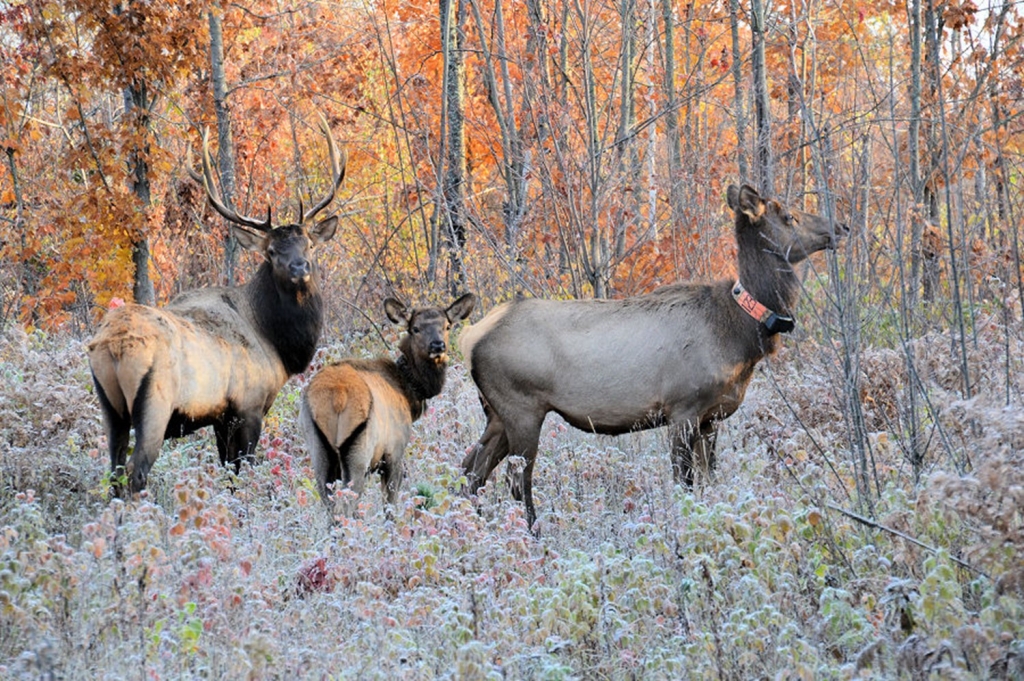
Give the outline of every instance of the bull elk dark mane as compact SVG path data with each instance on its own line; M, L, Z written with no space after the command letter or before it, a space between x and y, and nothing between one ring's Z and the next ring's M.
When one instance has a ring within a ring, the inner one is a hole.
M558 301L535 299L518 300L500 305L462 333L460 343L488 421L479 442L463 460L469 493L475 493L508 454L522 455L525 461L520 482L512 490L524 499L529 526L537 519L532 497L532 475L545 414L554 411L580 430L613 435L668 425L672 440L672 472L677 483L693 486L695 462L711 470L718 422L732 414L742 402L756 363L777 349L778 334L793 328L792 312L801 288L793 266L817 251L833 247L847 228L815 215L789 209L746 185L728 187L727 200L734 212L739 279L709 283L678 283L631 299Z
M241 247L262 253L265 259L249 282L242 286L202 288L182 293L162 308L130 304L109 311L87 348L96 390L104 417L115 493L122 494L119 476L126 473L130 493L143 489L164 440L187 434L208 425L213 426L220 459L237 467L242 459L251 456L259 440L263 418L289 376L305 371L315 352L323 321L323 306L313 254L314 248L332 238L338 225L336 215L307 226L333 200L345 174L346 155L338 149L325 119L320 126L327 139L332 176L328 193L308 211L299 210L299 222L273 227L269 206L265 221L241 215L223 203L214 183L207 134L203 135L202 176L189 171L204 187L212 207L232 224L232 230ZM126 463L130 433L134 429L137 446Z

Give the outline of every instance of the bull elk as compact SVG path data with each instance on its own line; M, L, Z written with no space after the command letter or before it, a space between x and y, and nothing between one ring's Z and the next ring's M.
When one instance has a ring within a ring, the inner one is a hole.
M642 296L620 300L553 301L537 299L517 300L500 305L461 334L460 346L481 398L487 420L484 433L462 462L471 495L485 484L495 467L510 453L526 459L516 496L523 498L530 528L537 518L532 496L532 478L541 426L547 413L554 411L579 430L612 435L668 425L672 442L672 469L675 481L692 487L695 459L713 467L717 422L731 415L742 402L756 363L776 350L779 333L793 329L792 311L801 288L793 266L815 252L834 247L847 228L815 215L788 209L776 200L763 199L754 188L729 186L726 199L734 212L739 278L715 283L677 283Z
M115 494L123 493L118 477L126 473L130 494L142 490L164 440L188 434L212 424L221 463L238 465L243 458L251 456L259 440L263 419L283 384L293 375L304 371L315 352L324 318L316 266L311 258L315 247L331 239L338 225L336 215L309 225L315 216L331 203L344 177L347 156L337 148L326 120L320 125L327 139L332 175L329 192L304 214L300 201L298 223L272 227L269 206L265 221L241 215L223 203L213 181L207 135L203 136L203 176L189 172L204 185L211 206L232 224L233 234L243 248L262 253L265 259L251 280L242 286L201 288L183 293L161 308L130 304L109 311L86 349L106 427ZM135 449L126 466L130 429L135 428Z
M328 489L328 484L350 485L355 496L342 501L340 512L351 515L370 473L379 471L383 490L389 505L394 505L404 476L403 462L404 452L411 435L411 426L422 414L426 401L440 393L444 385L448 363L448 343L450 328L470 314L477 298L472 294L465 294L446 308L424 307L408 310L404 304L392 298L385 300L385 313L393 323L404 326L407 332L399 343L400 357L396 360L381 358L366 360L349 358L325 367L312 378L302 396L299 419L311 457L321 498L333 512L334 505Z

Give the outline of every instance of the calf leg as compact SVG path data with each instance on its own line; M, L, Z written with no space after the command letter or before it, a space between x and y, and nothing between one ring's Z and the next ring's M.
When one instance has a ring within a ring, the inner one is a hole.
M400 490L404 480L404 464L400 455L396 457L385 458L380 467L380 471L382 490L386 500L385 514L388 518L392 517L394 507L397 505Z

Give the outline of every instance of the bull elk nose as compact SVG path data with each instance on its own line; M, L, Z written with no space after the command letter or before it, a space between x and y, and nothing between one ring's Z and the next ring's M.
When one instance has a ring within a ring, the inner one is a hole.
M446 350L446 343L442 340L434 340L430 342L429 350L432 356L437 355L443 354Z
M302 280L310 276L311 271L311 267L308 260L304 259L294 262L289 265L289 272L293 280Z

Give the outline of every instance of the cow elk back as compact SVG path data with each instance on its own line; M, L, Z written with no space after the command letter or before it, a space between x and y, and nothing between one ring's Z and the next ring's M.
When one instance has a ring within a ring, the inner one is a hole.
M301 398L300 422L317 480L320 495L330 510L352 515L370 473L379 472L387 504L394 506L404 477L404 453L411 435L412 424L421 416L427 400L439 394L443 388L448 364L448 342L451 328L470 314L477 298L472 294L465 294L446 308L424 307L408 310L404 304L392 298L385 300L385 312L391 321L404 327L406 332L399 344L399 359L379 358L369 360L349 358L325 367L311 379ZM354 494L347 495L337 507L329 485L348 486Z
M792 267L817 251L833 247L846 228L821 217L787 208L777 201L763 198L751 186L729 187L727 198L735 217L739 279L711 283L678 283L631 299L559 301L535 299L517 300L499 306L461 334L460 347L480 394L487 421L483 436L463 461L469 493L475 493L508 454L523 456L525 463L516 493L524 499L530 527L537 518L532 496L532 478L541 427L547 413L554 411L579 430L612 435L668 425L672 441L672 472L677 483L693 485L695 461L708 471L713 465L717 422L731 415L742 402L756 363L776 349L779 333L793 329L792 311L799 293L799 281Z
M325 120L321 127L327 138L332 174L328 193L305 214L300 207L300 222L273 227L269 209L265 220L240 215L221 201L213 180L207 137L203 138L203 176L192 176L203 183L211 205L230 222L240 246L263 254L265 260L250 281L243 286L202 288L182 293L162 308L131 304L109 311L87 347L89 361L105 424L115 493L122 494L121 475L126 475L129 492L142 491L164 440L185 435L205 426L212 425L221 462L236 464L253 453L260 436L263 419L287 378L306 369L317 347L323 319L322 302L313 253L315 248L333 237L337 226L336 215L313 223L314 217L331 203L344 177L346 156L337 147ZM135 431L135 450L126 464L131 429Z

